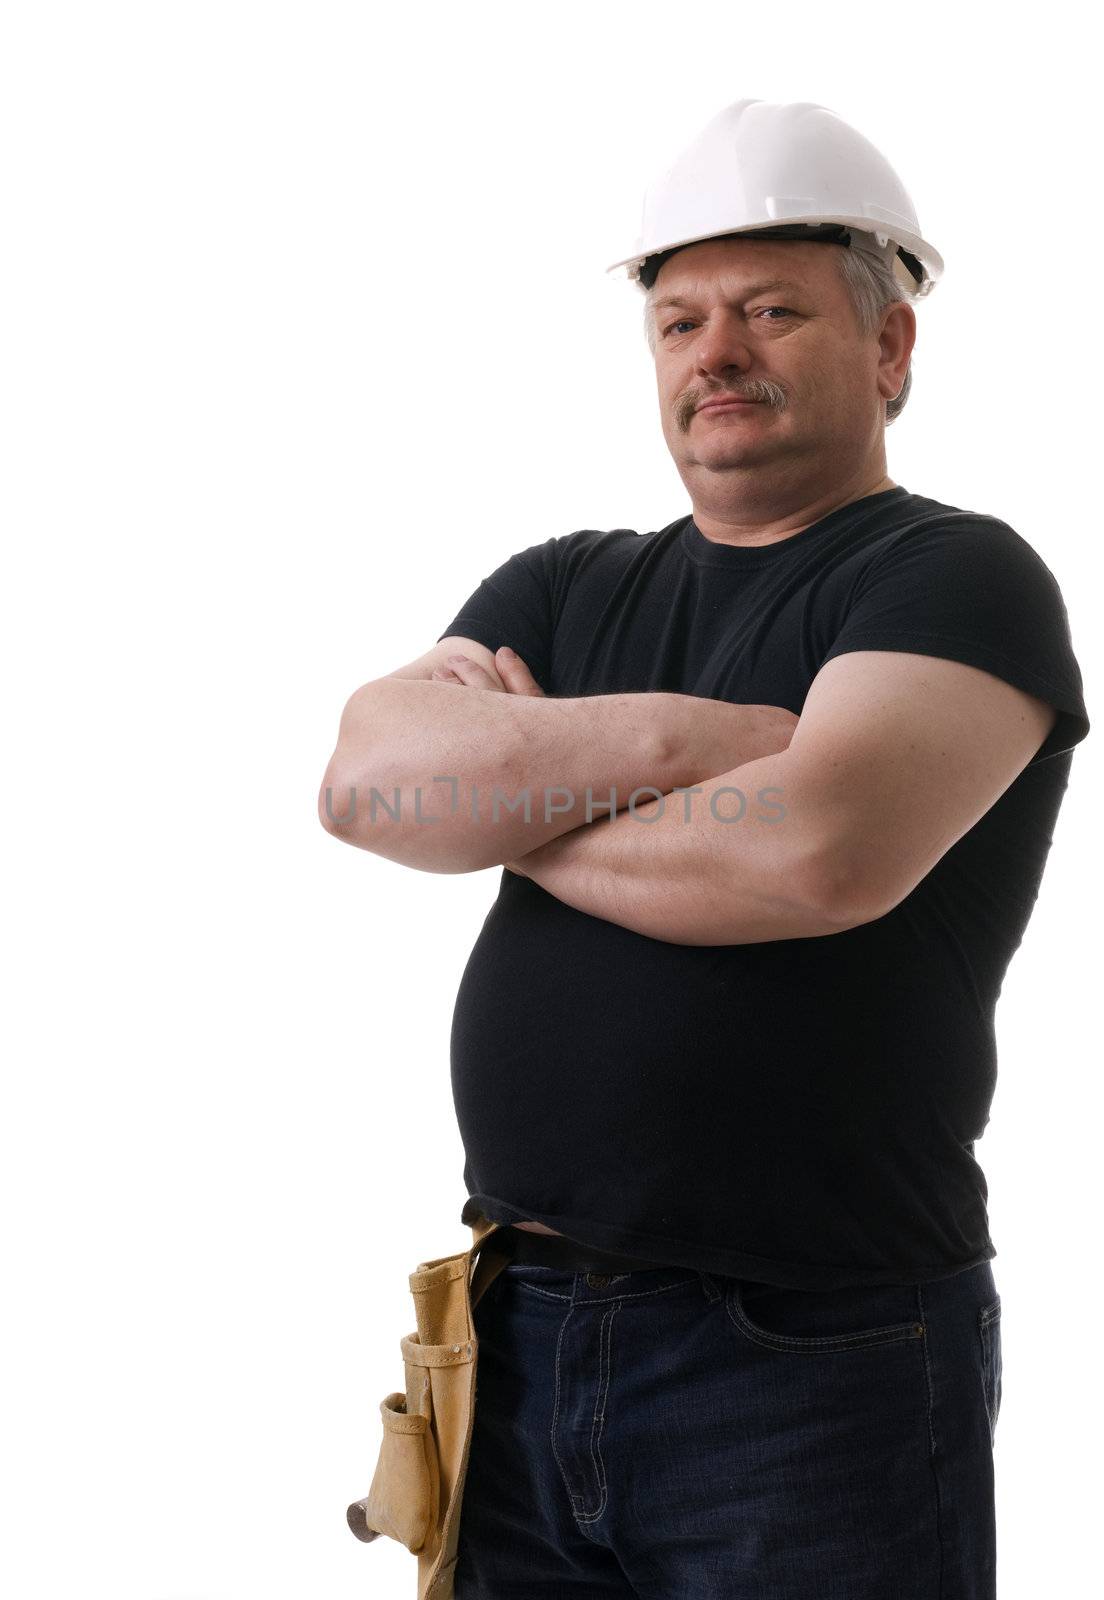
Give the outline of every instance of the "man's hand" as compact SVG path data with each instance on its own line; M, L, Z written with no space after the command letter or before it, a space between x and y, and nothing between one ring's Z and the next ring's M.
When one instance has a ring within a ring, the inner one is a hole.
M495 664L506 693L530 696L543 696L544 692L534 678L521 657L504 645L495 654ZM451 667L435 669L431 676L433 681L498 692L504 692L486 670L467 656L458 654L450 657Z
M492 691L533 696L543 696L544 692L534 678L523 659L508 647L503 646L495 653L495 666L502 680L503 690L480 665L463 654L450 656L451 667L435 669L431 675L434 681ZM520 876L526 876L520 860L516 863L504 863L505 868Z
M532 878L536 869L541 865L549 865L554 856L547 846L558 844L560 838L568 839L575 830L570 831L537 847L525 856L503 863L505 869L518 876ZM581 827L594 826L591 824L581 824Z

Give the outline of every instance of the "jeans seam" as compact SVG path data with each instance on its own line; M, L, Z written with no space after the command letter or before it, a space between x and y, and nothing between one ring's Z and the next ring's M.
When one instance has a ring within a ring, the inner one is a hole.
M591 1455L600 1488L600 1498L597 1511L587 1515L577 1515L576 1520L579 1524L597 1522L604 1513L608 1496L608 1490L600 1444L611 1367L612 1321L622 1306L618 1300L603 1318L600 1333L600 1378L591 1428Z
M647 1299L670 1293L694 1281L693 1277L688 1277L676 1283L645 1291L622 1293L603 1297L591 1296L582 1301L570 1294L561 1293L518 1278L511 1280L513 1286L548 1299L580 1305L593 1306Z
M991 1405L990 1394L993 1384L993 1327L1000 1322L1001 1304L999 1297L982 1307L978 1314L978 1326L981 1355L981 1384L983 1401L988 1427L991 1447L995 1447L995 1405Z
M945 1555L943 1527L942 1489L936 1462L936 1444L934 1424L934 1386L931 1368L931 1358L930 1341L925 1338L922 1349L928 1401L927 1410L929 1461L933 1484L935 1504L935 1515L939 1555L937 1600L942 1600L944 1592L944 1577ZM922 1284L917 1284L917 1298L918 1314L921 1324L925 1321Z
M737 1280L733 1285L732 1294L726 1298L726 1312L739 1331L751 1342L763 1348L801 1353L817 1353L874 1348L924 1336L925 1329L924 1321L893 1324L853 1334L798 1336L773 1333L766 1329L760 1329L747 1315L744 1309Z

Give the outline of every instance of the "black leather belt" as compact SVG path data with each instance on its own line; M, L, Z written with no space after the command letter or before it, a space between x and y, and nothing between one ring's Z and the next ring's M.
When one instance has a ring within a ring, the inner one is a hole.
M633 1271L656 1270L671 1264L627 1257L603 1251L560 1235L538 1233L506 1225L499 1234L503 1248L509 1248L512 1260L519 1263L541 1265L569 1271L608 1275Z

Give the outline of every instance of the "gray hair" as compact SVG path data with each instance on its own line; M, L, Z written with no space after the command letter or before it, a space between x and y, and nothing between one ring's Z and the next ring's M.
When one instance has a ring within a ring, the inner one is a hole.
M881 257L866 250L836 246L832 252L838 264L840 275L849 293L860 333L864 337L870 336L878 326L883 311L896 302L914 304L920 297L905 290L890 264ZM892 424L905 408L913 382L911 358L901 391L886 403L886 426ZM653 308L655 285L645 292L644 323L649 349L655 356L657 337Z

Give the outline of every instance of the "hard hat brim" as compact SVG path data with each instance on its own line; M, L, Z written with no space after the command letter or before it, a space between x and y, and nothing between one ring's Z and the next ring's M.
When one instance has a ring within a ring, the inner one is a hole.
M890 259L902 251L913 257L923 270L923 276L913 292L918 298L928 293L943 274L944 262L939 252L914 231L898 227L876 227L877 219L847 215L810 214L804 217L787 217L786 226L816 228L828 224L842 225L877 240L879 246L891 240L896 249L888 253ZM641 266L651 257L698 243L745 234L770 238L779 236L779 232L768 219L726 230L722 233L706 232L675 240L638 242L633 254L615 262L605 269L608 275L624 267L630 280L639 280ZM911 277L915 276L906 262Z

